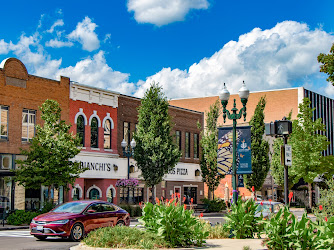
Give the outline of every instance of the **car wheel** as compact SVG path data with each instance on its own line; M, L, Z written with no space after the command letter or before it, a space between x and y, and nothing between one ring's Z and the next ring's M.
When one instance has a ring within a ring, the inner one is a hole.
M46 236L40 236L34 235L35 238L39 240L44 240L48 237Z
M118 221L116 225L117 226L125 226L125 225L124 221Z
M75 224L74 224L71 230L70 237L72 241L79 241L83 238L84 234L84 228L82 224L78 223L77 223Z

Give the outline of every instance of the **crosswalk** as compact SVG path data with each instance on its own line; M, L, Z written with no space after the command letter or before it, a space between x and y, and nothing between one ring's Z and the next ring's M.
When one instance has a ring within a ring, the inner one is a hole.
M32 238L35 236L30 235L30 231L28 230L3 230L5 231L0 231L0 237L17 237L28 238ZM142 226L136 223L137 224L132 223L134 224L131 223L130 227L136 227L137 225L137 228L143 228Z

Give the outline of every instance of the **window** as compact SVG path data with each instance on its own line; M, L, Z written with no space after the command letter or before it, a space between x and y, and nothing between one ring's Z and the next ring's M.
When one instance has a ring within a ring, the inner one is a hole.
M176 134L176 143L179 147L180 152L182 150L181 143L181 131L178 131L177 129Z
M111 212L116 211L116 208L114 206L107 204L102 204L103 210L105 212Z
M140 187L130 188L124 187L120 187L120 203L124 202L125 203L129 203L138 204L143 201L144 188ZM129 193L129 198L128 196Z
M1 106L0 104L0 139L3 139L8 140L8 107L6 106Z
M22 141L28 141L34 137L35 133L36 112L37 111L33 110L23 109L22 118Z
M127 145L130 145L130 123L128 122L124 122L123 125L123 140L124 138L127 143Z
M113 203L113 197L114 199L113 194L113 190L111 189L109 189L107 193L107 201Z
M199 158L199 134L194 134L194 158Z
M98 122L96 117L93 117L91 121L91 147L94 148L98 148Z
M79 200L80 194L79 188L74 188L73 193L73 199L74 201Z
M197 204L197 187L184 187L184 194L185 198L186 198L184 203L187 204L189 204L191 202L191 198L193 198L193 204Z
M81 114L79 117L78 115L77 122L77 135L80 139L80 143L83 147L85 143L85 125L84 118Z
M185 156L186 158L190 158L190 134L191 133L187 132L185 134Z
M111 131L111 124L110 120L106 120L104 126L104 148L107 149L111 149L112 136Z
M89 199L95 199L93 200L97 199L100 199L99 190L95 188L92 188L89 193Z

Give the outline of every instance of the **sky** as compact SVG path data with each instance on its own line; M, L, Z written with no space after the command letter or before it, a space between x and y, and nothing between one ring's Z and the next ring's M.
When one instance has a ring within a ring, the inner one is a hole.
M318 93L334 98L334 87L326 81L326 74L320 73L317 58L318 53L329 53L331 46L334 42L334 16L331 12L334 8L334 1L330 0L317 1L311 0L252 1L246 0L233 1L215 0L152 0L62 1L24 1L5 1L1 4L0 55L0 62L9 57L15 57L22 61L30 74L59 80L61 75L79 83L119 92L123 94L142 97L153 81L159 82L168 99L211 96L217 95L225 83L231 93L237 93L244 80L250 92L303 86Z

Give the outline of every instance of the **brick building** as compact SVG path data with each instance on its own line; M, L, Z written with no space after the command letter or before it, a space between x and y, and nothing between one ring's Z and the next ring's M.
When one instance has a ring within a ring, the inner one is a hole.
M199 153L199 143L201 130L197 126L198 121L203 128L204 116L202 112L182 108L174 106L170 106L168 110L174 124L173 133L182 153L180 161L176 166L173 171L166 175L163 182L156 186L156 196L161 197L170 198L173 193L179 193L184 196L194 199L194 203L200 203L204 196L204 185L200 176ZM140 104L140 99L131 96L119 95L118 117L118 134L117 138L118 152L122 155L121 141L125 139L129 145L136 127L138 114L137 109ZM135 192L129 195L135 196L135 200L139 200L149 201L151 194L151 189L146 187L142 181ZM139 178L140 172L134 160L130 158L130 177ZM128 195L120 190L120 200L126 200Z
M312 108L315 108L313 119L322 118L323 122L326 126L326 135L331 143L325 153L326 155L331 154L332 156L334 147L333 133L334 123L333 125L334 105L334 100L308 90L302 87L295 88L267 91L251 92L247 104L247 112L246 123L242 119L238 120L238 126L244 126L248 125L258 102L262 96L266 97L267 103L264 111L265 115L265 122L268 123L272 121L279 120L288 115L292 111L292 120L297 119L298 110L298 106L302 101L304 97L308 97L311 101ZM218 96L213 96L211 97L207 97L180 99L171 100L169 104L181 107L205 112L209 110L210 105L214 104L216 100L220 100ZM230 193L232 189L231 176L229 175L224 178L215 192L215 197L230 198ZM273 192L279 196L282 192L278 186L273 183L272 177L269 174L264 183L262 191L262 195L266 197L270 196ZM233 106L233 99L236 99L237 107L239 110L242 106L239 96L236 94L232 94L226 109L231 110ZM222 114L217 121L222 126L232 126L232 121L227 119L224 125ZM244 194L246 197L252 195L246 188L239 188L240 194ZM272 144L273 138L267 137L266 139Z
M28 149L30 145L29 140L35 135L35 124L41 124L40 112L39 107L48 99L56 100L60 105L62 109L61 118L69 124L69 94L70 80L66 77L61 77L60 81L52 80L28 74L26 67L22 62L14 58L10 58L3 61L0 65L0 158L0 207L8 209L31 209L38 208L43 201L47 192L43 187L39 190L30 190L16 184L5 177L12 176L10 170L15 168L15 159L22 159L19 148ZM62 201L63 197L63 192L60 188L60 193L54 194L54 198Z

